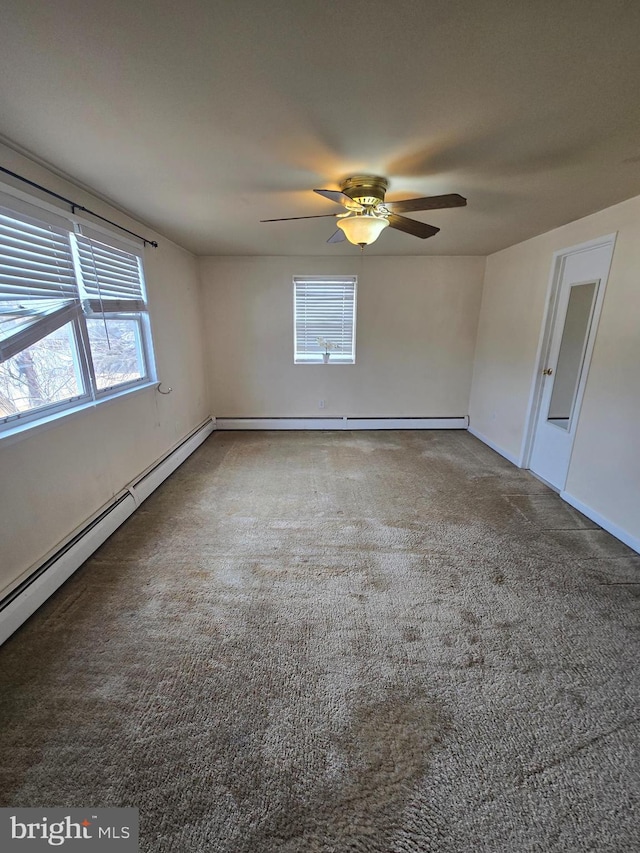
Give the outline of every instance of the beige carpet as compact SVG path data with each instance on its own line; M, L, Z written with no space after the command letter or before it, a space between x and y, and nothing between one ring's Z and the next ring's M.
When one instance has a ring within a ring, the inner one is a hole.
M640 851L639 672L640 557L465 432L220 433L210 438L1 650L1 804L17 806L138 806L144 853L353 853Z

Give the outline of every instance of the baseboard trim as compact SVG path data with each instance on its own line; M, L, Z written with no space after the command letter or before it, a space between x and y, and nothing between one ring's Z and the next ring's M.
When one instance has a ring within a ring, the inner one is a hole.
M465 417L415 418L396 417L392 418L363 418L341 417L316 418L312 417L292 418L264 418L260 417L250 418L216 418L216 430L343 430L426 429L467 429L469 418Z
M178 468L217 427L214 419L210 418L188 435L176 446L157 462L135 479L128 487L132 494L138 506L174 471Z
M0 645L6 641L92 554L138 507L216 428L213 419L209 418L128 485L109 504L98 511L79 529L69 536L65 542L30 571L27 576L4 596L0 602Z
M640 539L634 536L582 502L568 492L560 491L560 497L584 515L635 551L640 553Z
M468 427L468 432L477 438L517 467L521 467L518 457L517 457L504 449L475 429L471 426Z

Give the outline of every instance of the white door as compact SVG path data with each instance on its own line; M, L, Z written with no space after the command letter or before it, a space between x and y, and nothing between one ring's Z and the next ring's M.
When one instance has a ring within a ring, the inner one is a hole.
M541 369L543 379L529 468L558 490L562 490L566 482L581 400L585 385L613 249L613 240L603 245L568 252L559 258L559 270L550 304L546 344Z

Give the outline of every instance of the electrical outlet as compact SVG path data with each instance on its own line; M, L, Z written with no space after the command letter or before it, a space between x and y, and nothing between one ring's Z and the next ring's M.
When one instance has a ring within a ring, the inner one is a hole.
M318 405L319 409L324 409L325 407L325 401L324 399L320 399Z

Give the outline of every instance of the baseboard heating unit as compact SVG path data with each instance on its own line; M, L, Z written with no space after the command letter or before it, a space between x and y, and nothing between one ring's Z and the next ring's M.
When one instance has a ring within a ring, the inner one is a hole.
M277 418L259 417L228 417L216 418L216 430L359 430L440 429L468 429L468 416L462 417L435 417L431 418L415 417L380 417L376 418L336 417L317 418L313 417L281 417Z
M216 427L215 422L210 418L185 438L152 466L133 481L105 507L98 512L32 571L0 600L0 644L4 643L90 556L141 504L211 433Z

